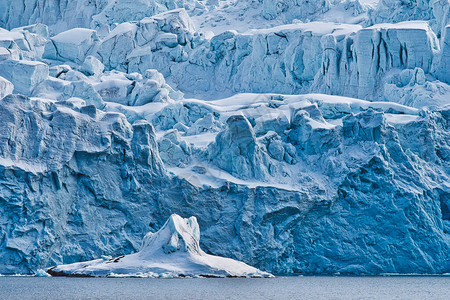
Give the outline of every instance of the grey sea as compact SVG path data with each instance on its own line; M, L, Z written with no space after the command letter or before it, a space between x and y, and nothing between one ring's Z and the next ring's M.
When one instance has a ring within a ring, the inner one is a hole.
M56 278L24 277L0 277L0 299L137 299L446 299L450 299L450 276L397 276L375 277L306 277L280 277L268 279L211 279L151 279L129 278Z

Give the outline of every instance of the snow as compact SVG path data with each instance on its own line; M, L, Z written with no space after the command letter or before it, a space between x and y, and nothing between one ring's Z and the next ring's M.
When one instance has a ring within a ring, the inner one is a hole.
M93 35L95 31L93 30L88 29L84 28L74 28L58 34L52 37L52 40L57 43L68 43L73 44L78 46L83 43Z
M119 24L103 39L106 41L117 36L123 35L124 34L128 32L135 32L136 28L136 25L133 23L126 22L124 23Z
M0 76L0 99L1 99L7 95L11 94L13 92L14 88L13 84L4 78Z
M296 31L300 30L309 32L314 35L319 35L332 34L336 36L345 35L355 32L363 28L359 25L343 24L334 23L318 22L310 22L308 23L301 23L285 25L278 26L266 29L254 29L249 31L250 34L266 34L278 32L291 31Z
M66 60L72 61L78 63L82 63L89 51L94 45L98 38L96 31L83 28L74 28L58 34L58 35L52 37L50 41L46 45L43 57L45 58L65 61Z
M104 65L96 58L92 56L87 56L80 70L84 73L88 75L97 75L103 73L104 69Z
M406 124L412 122L418 121L419 120L419 116L409 115L402 115L390 114L386 114L386 121L391 124Z
M406 29L406 30L410 29L425 30L425 31L429 30L429 23L425 21L406 21L408 22L390 23L384 23L376 24L367 28L368 29Z
M150 232L146 234L139 252L107 260L99 259L91 261L53 267L46 271L54 276L77 276L100 277L157 277L164 278L201 276L202 277L273 277L269 273L263 272L244 263L232 259L206 254L200 247L200 230L195 216L188 219L183 218L173 213L159 231L154 233Z

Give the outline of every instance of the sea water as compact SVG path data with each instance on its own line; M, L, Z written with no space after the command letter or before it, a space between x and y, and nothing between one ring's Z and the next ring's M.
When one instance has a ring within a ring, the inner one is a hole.
M0 299L168 299L334 299L450 299L450 276L407 276L363 277L305 277L282 277L263 279L230 278L222 279L205 278L201 279L155 279L133 278L51 278L29 277L0 277Z

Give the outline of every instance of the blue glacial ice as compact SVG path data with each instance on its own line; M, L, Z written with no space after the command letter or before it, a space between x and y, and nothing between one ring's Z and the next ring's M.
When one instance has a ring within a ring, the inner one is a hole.
M189 0L178 1L140 0L141 6L129 1L60 1L57 7L54 1L39 0L21 1L0 0L0 53L0 274L22 273L33 274L48 267L89 261L107 255L120 256L138 252L146 232L157 232L174 213L184 217L195 216L202 231L199 246L208 254L232 258L274 274L327 274L448 273L450 237L450 76L450 26L448 22L448 1L412 1L410 5L399 5L399 1L211 1ZM263 25L249 29L254 12Z

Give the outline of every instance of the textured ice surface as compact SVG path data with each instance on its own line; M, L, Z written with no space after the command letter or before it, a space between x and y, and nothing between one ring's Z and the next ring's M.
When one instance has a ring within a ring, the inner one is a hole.
M143 73L147 68L158 69L173 86L194 97L200 96L207 98L230 95L236 92L273 92L284 93L317 92L349 96L373 100L385 99L383 89L389 72L397 70L420 68L427 74L435 74L448 84L444 69L447 60L445 42L442 52L437 37L425 21L414 21L395 24L381 24L362 29L359 25L314 22L303 24L293 24L242 33L228 30L209 39L195 30L191 20L183 9L166 13L134 23L122 23L99 43L97 53L107 69L114 69L129 73L134 72ZM425 99L414 101L414 106L420 107L431 103ZM443 89L448 90L445 83Z
M160 277L164 278L192 276L213 277L270 277L271 274L264 272L238 261L205 253L200 247L200 229L195 217L185 219L175 214L170 216L161 229L154 233L150 232L146 234L139 252L132 254L109 259L99 259L91 261L58 266L48 269L49 273L55 276L82 276L105 277Z
M21 60L6 60L1 62L0 63L0 76L2 76L13 83L15 92L20 93L26 95L31 95L34 89L48 77L49 73L49 66L41 62Z
M227 99L209 102L190 100L172 103L150 103L145 106L126 110L130 120L143 116L157 126L156 135L148 121L136 121L132 126L124 115L104 112L75 99L60 102L9 96L1 101L1 161L2 237L2 273L32 272L45 266L83 261L109 254L121 255L136 251L145 231L158 228L171 213L196 216L204 229L201 244L208 253L231 257L274 273L368 273L399 272L438 273L448 271L448 164L449 152L448 109L420 110L387 102L373 102L322 95L291 96L244 94ZM220 126L196 135L166 132L162 116L188 128L210 113ZM289 123L258 135L254 132L259 116L286 114ZM189 119L181 112L185 109L194 112Z
M60 33L50 39L50 41L46 44L44 53L43 54L43 58L67 61L72 61L79 64L83 62L87 54L94 44L98 39L96 31L82 28L75 28Z
M197 1L193 0L114 0L61 0L57 1L51 0L29 0L25 1L7 0L0 0L0 26L6 28L13 28L35 23L41 23L49 25L54 32L59 32L76 27L94 28L106 25L106 26L121 22L139 20L145 17L180 7L184 7L195 9Z
M436 74L438 78L442 81L449 83L450 83L450 71L449 73L450 67L450 25L446 27L445 28L445 34L442 40L442 50L439 58L438 59L437 69Z
M187 0L139 0L135 1L125 0L62 0L57 2L50 0L30 0L26 1L2 0L0 4L0 26L8 29L35 23L41 23L49 25L52 32L58 33L71 28L80 27L99 29L105 33L117 23L128 21L136 21L159 13L178 8L185 8L194 18L197 24L206 29L219 33L226 30L238 28L244 30L255 28L264 28L294 22L326 21L357 24L394 23L410 20L429 20L434 30L439 34L443 27L448 23L449 15L449 5L448 0L399 1L393 0L329 0L307 1L283 0Z
M449 148L450 61L446 1L413 1L407 6L394 1L192 1L122 1L72 1L0 1L0 24L8 29L0 29L0 245L0 273L34 273L41 268L90 260L106 255L125 255L138 251L140 242L147 231L156 231L170 215L196 216L203 231L200 246L208 253L233 258L273 273L350 274L411 273L450 273L448 256L450 224Z
M422 0L418 1L412 0L403 1L389 0L384 0L380 1L376 9L370 12L370 18L372 23L384 23L382 22L396 23L401 21L414 20L429 20L434 30L440 35L442 29L448 24L450 16L450 4L448 0Z

